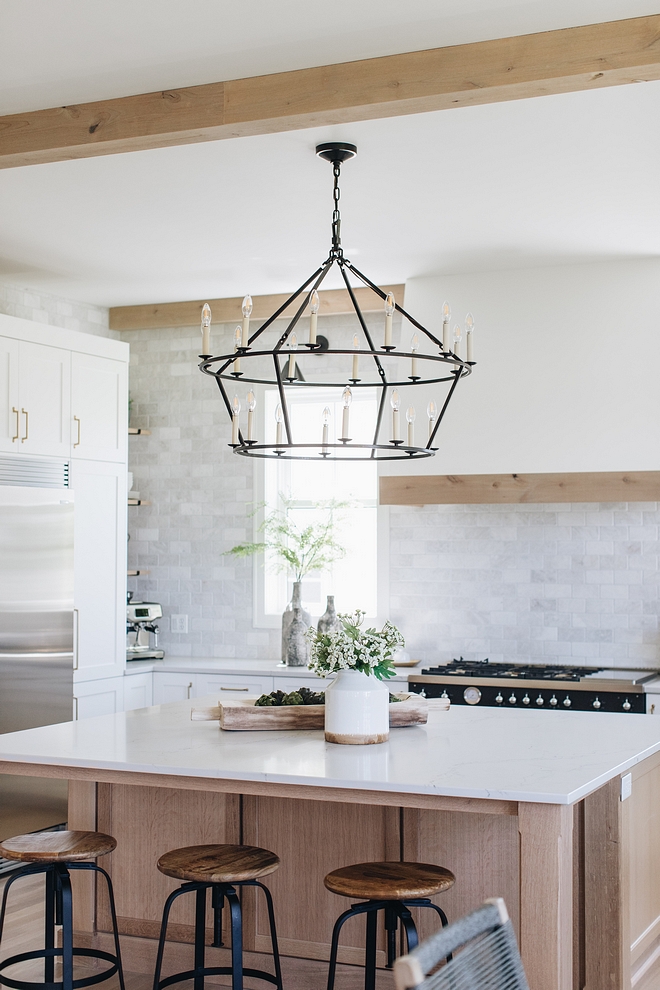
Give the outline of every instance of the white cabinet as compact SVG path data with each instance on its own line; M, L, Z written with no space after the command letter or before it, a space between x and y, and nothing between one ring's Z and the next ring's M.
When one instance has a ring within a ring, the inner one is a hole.
M132 674L127 673L124 678L124 710L129 711L150 706L153 704L153 675L150 673Z
M332 682L333 678L322 678L315 675L311 676L306 670L305 675L295 676L296 675L279 676L274 678L274 690L279 689L289 693L301 687L305 687L316 692L324 691L326 686Z
M74 684L74 719L82 719L101 715L114 714L124 710L124 677L115 677Z
M0 337L0 451L15 453L20 446L19 439L20 435L19 424L20 412L18 394L18 356L19 342L11 338Z
M198 675L178 672L169 673L157 671L153 675L153 704L160 704L189 699L196 696L196 679Z
M122 462L126 460L128 424L128 387L126 363L108 358L74 352L71 356L71 375L72 457Z
M77 669L74 680L98 679L123 672L125 666L126 620L126 465L118 463L76 460L71 465L70 485L75 494L74 539L74 604L77 611Z
M211 694L215 694L219 700L228 699L226 700L238 699L243 696L251 696L269 693L273 690L273 678L268 676L248 675L233 675L198 673L197 677L195 698Z
M19 385L18 389L19 433L18 448L25 453L68 457L70 453L70 392L71 352L64 349L26 341L19 341Z

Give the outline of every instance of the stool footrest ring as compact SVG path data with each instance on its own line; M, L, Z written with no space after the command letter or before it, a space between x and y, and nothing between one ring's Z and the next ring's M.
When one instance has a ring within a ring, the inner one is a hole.
M5 959L0 963L0 984L9 987L13 990L62 990L63 985L62 981L49 982L39 981L25 981L12 978L1 972L8 967L23 962L37 959L62 958L64 951L60 948L34 950L20 953ZM100 959L112 963L109 968L101 972L88 977L73 980L72 987L77 990L100 983L112 976L118 972L118 961L116 956L101 950L81 948L73 948L73 958L82 956L90 958Z
M176 974L159 981L158 986L158 990L164 990L164 988L183 981L192 980L196 977L200 977L214 975L232 975L232 968L225 966L223 967L207 967ZM242 973L244 977L250 977L265 980L277 986L277 977L266 972L249 968L243 968Z

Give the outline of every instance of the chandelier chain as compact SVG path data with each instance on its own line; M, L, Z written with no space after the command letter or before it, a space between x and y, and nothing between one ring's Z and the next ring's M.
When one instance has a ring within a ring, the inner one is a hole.
M337 257L341 257L343 253L341 246L341 238L340 234L341 222L339 209L340 189L339 184L341 163L338 161L333 162L333 174L334 178L333 189L333 198L334 206L332 218L332 256Z

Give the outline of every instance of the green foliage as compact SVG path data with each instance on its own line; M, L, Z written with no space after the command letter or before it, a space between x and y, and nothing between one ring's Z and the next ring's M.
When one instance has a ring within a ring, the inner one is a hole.
M343 669L354 670L374 676L380 680L386 680L396 675L393 660L395 652L404 645L404 640L398 629L388 620L379 633L375 628L361 629L364 613L359 609L352 615L339 614L340 628L327 633L321 633L311 628L307 631L311 644L311 656L309 667L322 677L338 672Z
M293 505L293 500L280 496L285 508L268 514L259 528L263 535L263 542L248 542L234 546L227 553L239 559L268 551L275 555L277 570L293 571L295 581L301 581L309 572L325 570L330 564L346 556L346 549L337 541L335 533L337 511L346 507L348 503L335 500L314 503L313 507L328 512L325 521L298 528L290 517L289 512Z

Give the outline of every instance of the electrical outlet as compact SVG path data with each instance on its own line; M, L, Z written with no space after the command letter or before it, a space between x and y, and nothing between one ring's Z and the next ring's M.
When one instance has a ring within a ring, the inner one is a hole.
M184 634L188 633L188 615L172 615L170 618L170 631L173 633L182 633Z

